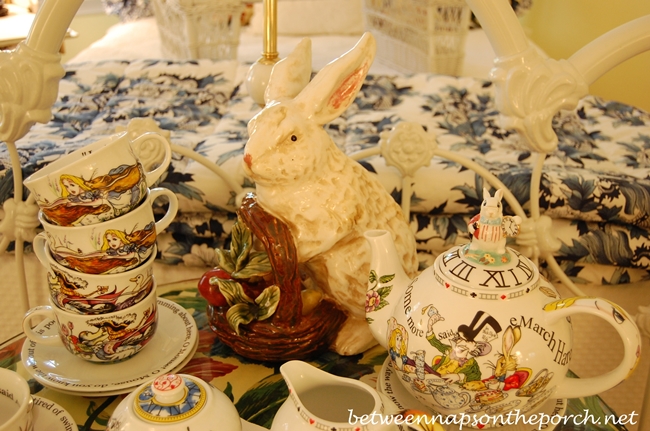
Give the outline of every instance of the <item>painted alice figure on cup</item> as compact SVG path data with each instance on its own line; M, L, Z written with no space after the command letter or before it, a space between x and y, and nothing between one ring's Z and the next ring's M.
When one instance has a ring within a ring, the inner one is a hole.
M107 285L95 285L92 291L93 286L88 286L88 282L52 267L52 273L48 272L48 283L50 287L52 298L61 309L68 309L86 314L102 314L122 310L138 302L146 296L153 287L153 279L150 273L140 274L129 279L129 284L119 289L115 284L112 288Z
M133 165L123 165L113 169L106 175L102 175L88 180L78 176L67 174L62 174L56 187L60 194L60 198L51 203L45 203L39 204L46 218L53 223L64 226L84 225L93 224L119 216L127 212L136 205L146 193L145 177L141 165L138 163Z
M136 314L134 313L123 316L103 317L96 317L86 323L96 328L96 331L82 331L75 335L73 323L69 322L65 325L61 325L61 329L65 330L66 346L74 353L90 358L94 356L104 361L115 361L132 356L134 350L140 350L149 340L148 333L156 328L155 307L144 311L143 315L139 322L134 325Z
M132 268L143 262L146 257L146 252L156 243L156 229L153 221L140 230L135 230L130 233L113 229L108 229L103 233L101 246L98 251L89 254L81 255L71 250L63 248L55 248L54 256L59 263L70 268L83 273L106 274L121 272L128 268Z

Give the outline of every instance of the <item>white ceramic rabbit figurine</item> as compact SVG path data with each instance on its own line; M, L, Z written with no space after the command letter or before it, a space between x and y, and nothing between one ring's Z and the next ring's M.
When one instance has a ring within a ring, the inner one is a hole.
M385 229L391 232L406 271L411 276L415 275L418 266L414 236L399 206L374 176L339 150L322 126L336 118L351 105L362 84L374 57L376 46L373 36L367 32L350 51L327 65L309 82L311 74L311 45L308 39L303 40L289 56L274 66L265 95L265 108L248 123L249 139L245 147L244 170L255 181L258 202L267 211L287 223L295 240L300 264L322 289L349 313L332 347L338 354L349 355L359 353L376 344L365 321L365 303L371 251L363 235L369 229Z
M509 236L515 236L518 232L518 226L523 222L520 216L503 216L503 210L501 201L503 196L503 191L500 189L496 190L495 195L491 196L489 190L483 188L483 199L480 210L480 213L471 219L468 226L468 230L472 238L470 246L470 250L474 250L487 251L492 250L499 254L504 254L506 251L506 238ZM517 227L516 233L506 232L503 227L504 220L512 220Z

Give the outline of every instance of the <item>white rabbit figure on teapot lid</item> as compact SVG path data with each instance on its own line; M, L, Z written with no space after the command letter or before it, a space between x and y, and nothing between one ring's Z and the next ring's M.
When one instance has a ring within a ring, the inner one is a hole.
M437 257L433 265L412 280L403 273L389 235L380 230L367 231L366 236L373 250L367 296L367 319L376 338L388 351L393 368L411 396L441 415L475 415L471 427L494 426L509 411L517 410L522 414L536 413L549 398L572 398L597 394L618 384L632 373L640 356L640 335L635 323L619 306L605 299L584 297L561 299L556 289L540 275L534 263L513 249L505 246L505 237L517 235L520 218L502 215L500 190L493 197L486 189L480 214L470 220L471 243L453 247ZM614 370L601 376L579 379L565 378L571 357L573 336L569 315L579 313L593 314L604 319L615 328L623 340L624 358Z
M363 235L367 229L385 229L391 233L406 272L415 276L418 267L414 237L399 206L375 176L340 151L322 126L341 115L354 101L374 58L376 43L371 33L366 33L350 51L326 65L311 81L311 47L309 39L304 39L289 56L274 66L265 95L266 107L248 123L249 139L245 147L243 166L246 173L256 184L257 201L267 211L288 225L296 245L299 263L310 278L347 313L347 318L333 343L332 349L343 355L357 354L376 344L365 320L365 296L370 256L370 249Z
M517 216L512 217L508 216L503 217L501 200L503 195L502 190L497 190L495 196L491 196L488 190L484 189L483 194L483 201L481 206L480 213L472 218L468 226L469 233L473 236L469 248L471 250L475 250L492 251L496 249L496 254L501 255L506 255L506 238L510 236L516 236L519 231L519 227L522 222L521 217Z

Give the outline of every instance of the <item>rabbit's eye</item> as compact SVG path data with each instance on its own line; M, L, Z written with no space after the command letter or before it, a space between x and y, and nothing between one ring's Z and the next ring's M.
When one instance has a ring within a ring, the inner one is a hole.
M296 139L298 139L296 135L291 135L291 141L295 141L294 142L298 140Z

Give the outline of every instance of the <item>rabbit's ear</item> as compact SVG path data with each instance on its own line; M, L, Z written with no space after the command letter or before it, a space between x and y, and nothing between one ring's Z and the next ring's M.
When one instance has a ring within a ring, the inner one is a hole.
M519 326L514 326L513 329L514 342L513 345L518 343L521 338L522 333L521 331L521 327Z
M311 63L312 58L311 45L311 40L308 38L304 38L287 57L281 60L273 67L266 90L264 95L265 103L268 104L273 101L277 101L288 98L292 99L303 90L309 82L312 70Z
M491 196L490 193L488 189L484 187L483 190L483 200L487 200L492 197Z
M499 201L501 201L503 196L503 191L502 189L498 189L495 194L495 198Z
M301 105L304 113L318 124L325 124L336 118L346 110L354 100L373 61L376 49L376 43L374 38L370 33L366 32L352 49L325 66L295 99L295 103Z
M503 356L509 357L512 349L516 343L512 325L505 330L502 341L503 349Z

